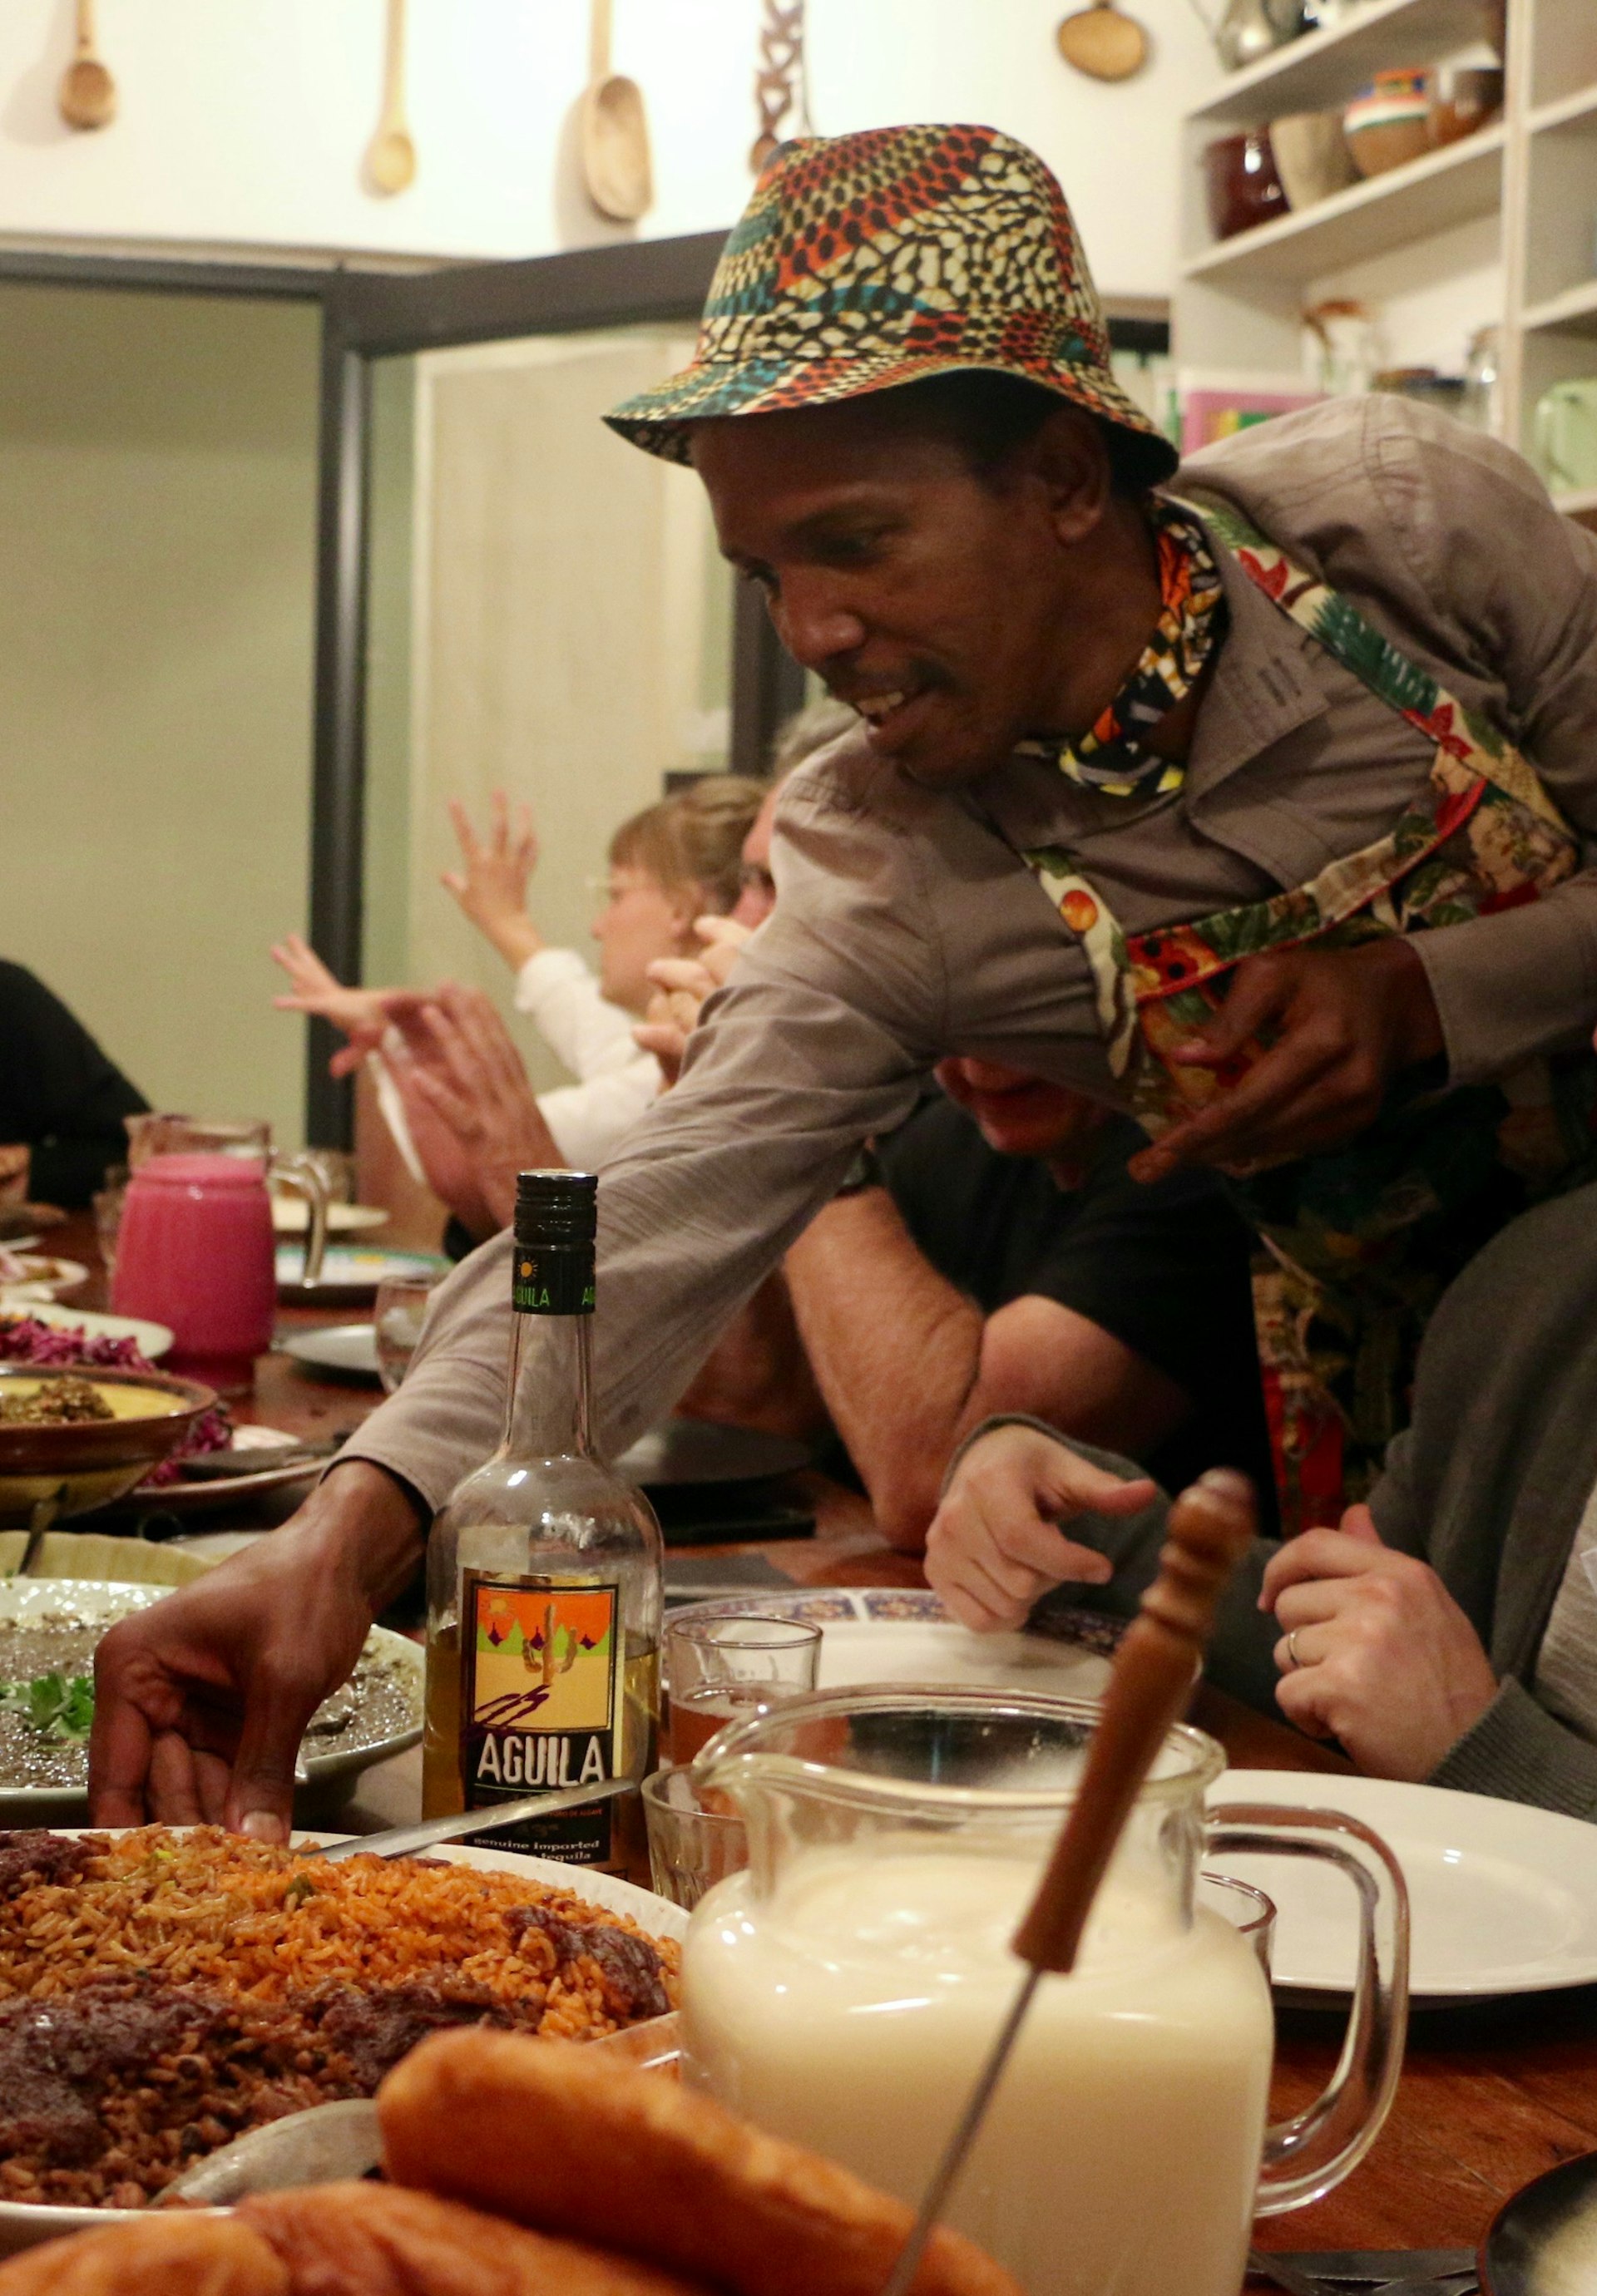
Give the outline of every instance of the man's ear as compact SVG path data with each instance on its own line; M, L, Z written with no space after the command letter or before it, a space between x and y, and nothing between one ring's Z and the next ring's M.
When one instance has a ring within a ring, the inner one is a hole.
M1064 403L1045 422L1030 444L1031 475L1044 488L1050 519L1059 542L1072 545L1086 538L1100 523L1113 492L1108 455L1099 425L1083 410Z

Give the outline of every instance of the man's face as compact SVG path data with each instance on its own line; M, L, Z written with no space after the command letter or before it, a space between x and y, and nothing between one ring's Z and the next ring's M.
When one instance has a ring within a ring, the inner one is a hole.
M770 866L773 822L782 787L779 783L768 792L741 848L741 890L729 915L734 921L753 930L761 923L776 906L776 890Z
M724 554L765 589L773 622L787 650L867 719L872 748L929 786L957 786L995 768L1025 734L1050 723L1068 586L1063 561L1078 531L1061 536L1061 488L1040 466L1040 449L1025 448L998 478L976 476L956 441L893 414L891 391L839 406L702 422L696 430L694 460L708 490Z
M1001 1154L1047 1159L1071 1154L1103 1120L1105 1111L1075 1092L1028 1073L973 1057L953 1057L939 1062L934 1074L947 1095L972 1115L989 1145Z

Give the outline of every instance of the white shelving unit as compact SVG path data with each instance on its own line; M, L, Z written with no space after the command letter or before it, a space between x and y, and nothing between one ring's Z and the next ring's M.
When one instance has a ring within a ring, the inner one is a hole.
M1346 292L1346 275L1369 266L1387 294L1427 293L1452 263L1469 263L1461 293L1478 298L1469 323L1501 327L1504 435L1529 451L1537 398L1558 381L1597 373L1597 0L1510 0L1506 113L1500 125L1232 239L1216 242L1209 231L1202 154L1215 138L1295 112L1342 104L1380 68L1431 62L1469 47L1485 31L1482 0L1366 0L1341 26L1303 37L1229 78L1185 122L1185 244L1173 308L1173 352L1180 366L1216 373L1293 373L1301 365L1301 311L1322 292ZM1597 488L1560 500L1568 512L1597 525ZM1500 266L1479 266L1486 218L1494 218Z

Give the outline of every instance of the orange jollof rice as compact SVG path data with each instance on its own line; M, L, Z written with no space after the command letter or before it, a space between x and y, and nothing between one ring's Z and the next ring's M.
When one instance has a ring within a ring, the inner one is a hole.
M370 1857L327 1863L201 1827L181 1834L156 1825L106 1839L80 1879L24 1888L0 1909L0 1999L67 1994L93 1978L144 1972L158 1980L276 2003L331 1982L380 1987L420 1980L469 1980L510 2000L547 1993L542 2034L583 2039L615 2029L600 1988L551 1975L549 1948L535 1929L516 1939L505 1916L515 1907L547 1906L572 1923L643 1933L626 1915L512 1874ZM669 1940L653 1939L673 1991L679 1951Z

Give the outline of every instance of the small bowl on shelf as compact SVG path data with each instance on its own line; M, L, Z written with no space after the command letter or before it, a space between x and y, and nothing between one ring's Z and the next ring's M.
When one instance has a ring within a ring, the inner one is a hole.
M1360 175L1368 179L1425 156L1431 149L1432 77L1428 69L1404 68L1380 72L1347 106L1343 116L1347 145Z
M1444 86L1433 102L1428 121L1431 147L1441 148L1477 133L1501 117L1504 100L1505 75L1501 67L1460 66L1445 76Z
M1216 238L1225 240L1288 213L1288 201L1277 168L1268 129L1260 129L1221 138L1206 147L1204 160L1209 219Z

